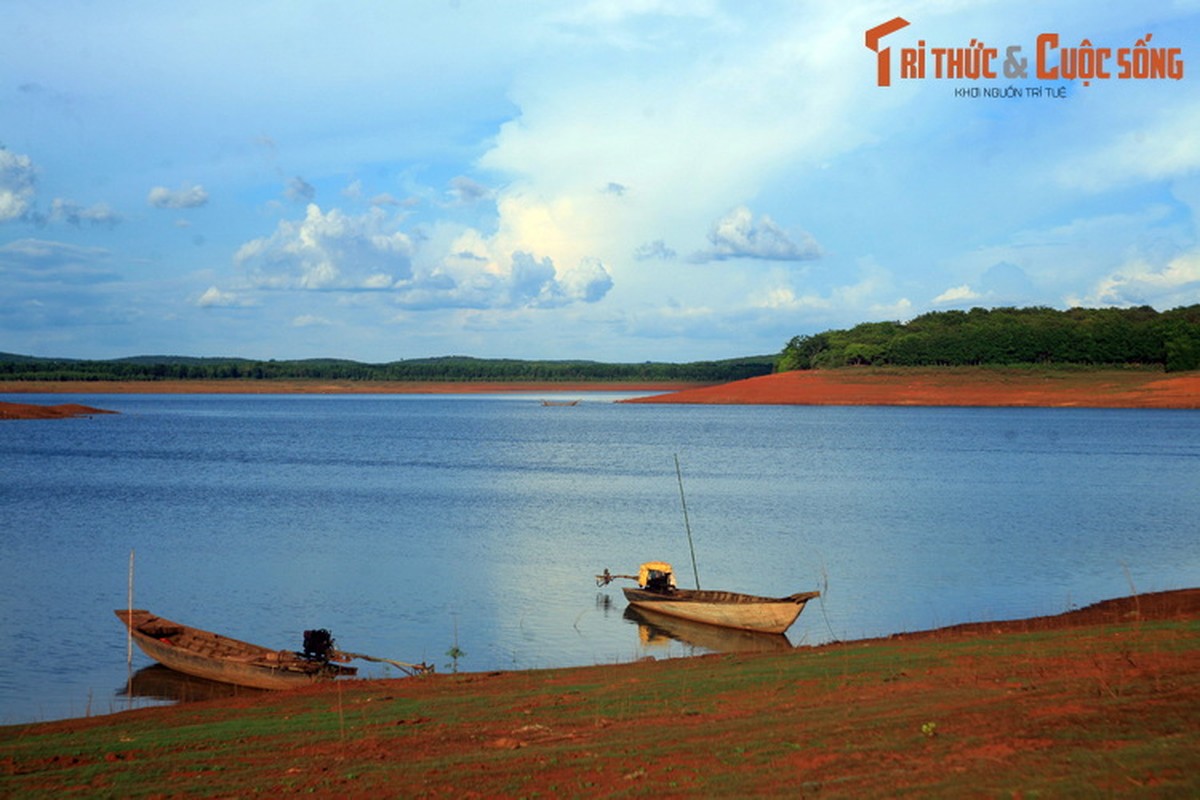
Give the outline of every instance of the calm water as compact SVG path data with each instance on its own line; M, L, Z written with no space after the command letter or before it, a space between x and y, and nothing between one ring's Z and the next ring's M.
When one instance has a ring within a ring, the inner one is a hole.
M597 589L592 576L605 568L626 573L648 558L674 561L683 586L694 582L673 457L679 455L702 586L771 594L821 589L788 635L796 646L979 620L1056 613L1108 597L1200 585L1200 411L652 406L613 404L613 395L594 394L575 407L542 407L541 396L29 396L0 398L30 402L80 402L122 412L89 420L0 422L0 596L5 648L0 664L0 724L104 713L156 702L157 689L127 695L126 640L112 609L125 607L130 553L135 552L135 605L187 623L273 647L299 649L304 628L328 627L346 650L452 668L448 651L458 645L462 671L589 665L678 656L758 642L715 642L676 630L675 638L626 618L619 588ZM366 676L396 675L385 668L359 661ZM136 651L134 670L151 663Z

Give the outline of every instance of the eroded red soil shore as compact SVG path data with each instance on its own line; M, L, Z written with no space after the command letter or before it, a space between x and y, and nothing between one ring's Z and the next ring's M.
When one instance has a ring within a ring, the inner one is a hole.
M1029 371L1013 369L955 368L951 369L846 369L785 372L716 386L690 388L663 396L636 399L627 402L718 404L851 405L1143 408L1200 409L1200 373L1165 374L1160 372L1128 370L1080 371Z
M78 404L44 405L0 402L0 420L7 419L56 419L116 413L117 412L100 409Z

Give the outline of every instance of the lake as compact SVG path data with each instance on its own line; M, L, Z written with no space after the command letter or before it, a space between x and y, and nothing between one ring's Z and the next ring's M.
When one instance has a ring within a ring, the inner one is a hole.
M275 648L300 649L304 629L328 628L344 650L470 672L617 663L766 645L662 629L627 615L618 585L598 589L593 576L605 569L630 574L644 559L673 561L682 587L695 584L686 528L690 527L702 586L770 595L820 590L788 634L788 646L804 646L975 621L1058 613L1110 597L1200 585L1200 411L1141 410L641 405L612 402L627 396L600 392L569 395L20 395L0 399L40 403L77 402L121 412L90 419L0 422L0 603L6 647L0 666L0 724L92 715L169 701L136 649L132 693L124 630L112 611L126 606L132 552L135 604L172 619ZM399 675L391 666L357 662L368 678ZM674 457L679 456L689 527L685 523ZM542 399L581 399L576 406L542 406Z

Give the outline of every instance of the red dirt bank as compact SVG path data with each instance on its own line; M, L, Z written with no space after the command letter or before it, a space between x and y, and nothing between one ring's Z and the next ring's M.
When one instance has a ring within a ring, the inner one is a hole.
M1009 369L955 368L951 369L848 369L786 372L715 386L692 388L666 395L630 400L637 403L964 406L1019 407L1167 408L1186 409L1200 408L1200 372L1171 375L1149 371L1044 371Z
M90 416L94 414L112 414L117 412L94 408L77 404L64 404L49 406L43 405L0 402L0 420L7 419L54 419L84 416Z

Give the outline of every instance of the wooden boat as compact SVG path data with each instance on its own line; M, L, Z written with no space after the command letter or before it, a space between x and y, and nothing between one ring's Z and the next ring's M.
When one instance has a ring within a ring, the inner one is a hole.
M819 592L796 593L785 597L765 597L718 590L690 590L677 588L672 567L667 562L648 562L641 565L638 575L613 575L607 571L597 577L597 585L604 585L617 578L638 580L638 588L623 587L622 591L631 606L659 614L727 628L782 635L795 621L808 601L819 596Z
M321 656L314 654L307 655L285 650L273 650L164 619L142 609L119 609L114 613L128 627L133 639L147 656L172 669L194 676L241 686L263 689L288 689L307 685L317 681L356 674L358 669L328 662L328 657L341 658L342 654L332 651Z
M541 405L548 407L572 407L578 405L580 401L576 399L574 400L559 401L557 400L543 400Z

